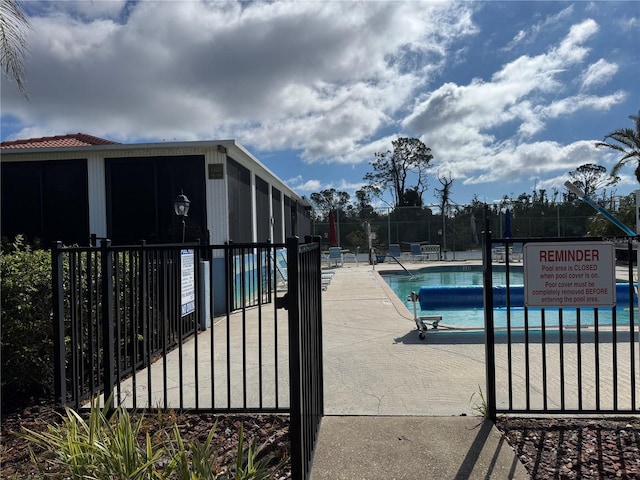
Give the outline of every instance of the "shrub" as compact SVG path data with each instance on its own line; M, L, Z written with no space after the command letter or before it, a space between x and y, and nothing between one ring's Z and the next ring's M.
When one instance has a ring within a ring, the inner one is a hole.
M214 438L217 422L211 429L205 441L201 442L197 439L186 441L182 438L177 424L173 424L171 436L167 430L152 436L143 429L144 416L135 422L127 410L119 407L109 412L110 401L101 409L94 398L88 419L67 407L59 425L48 425L46 433L25 429L24 437L36 448L30 447L31 459L43 479L64 478L82 480L91 478L108 479L154 480L159 479L184 480L265 480L273 477L273 473L283 466L284 460L273 467L269 467L270 457L259 458L262 449L253 439L245 449L242 425L239 431L235 465L226 471L221 464Z
M30 397L39 397L51 395L53 391L53 345L51 267L50 252L43 250L32 251L24 243L22 237L18 236L13 244L0 252L0 273L2 277L0 285L0 312L1 324L0 341L2 374L0 384L3 410L26 404Z

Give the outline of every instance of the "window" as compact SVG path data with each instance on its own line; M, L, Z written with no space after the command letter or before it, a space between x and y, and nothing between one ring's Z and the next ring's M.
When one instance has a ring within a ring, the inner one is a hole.
M253 242L252 233L252 200L250 180L250 171L232 159L227 156L227 164L229 215L229 240L239 243Z
M74 160L23 162L3 162L0 169L2 196L2 236L12 239L18 234L24 234L30 243L40 241L42 247L47 247L54 241L61 241L67 245L77 244L88 245L90 236L89 227L87 174L86 160Z
M257 225L257 242L263 242L270 238L270 215L269 192L269 186L267 182L256 176L256 203Z
M282 233L283 220L282 217L282 206L281 193L277 188L272 188L272 207L274 222L274 234L273 243L283 243L284 239Z
M204 156L179 156L106 159L107 183L108 234L114 244L134 244L143 239L150 243L163 243L180 242L182 238L182 224L173 211L173 201L182 191L190 199L191 205L185 224L185 241L190 242L207 237L206 221Z

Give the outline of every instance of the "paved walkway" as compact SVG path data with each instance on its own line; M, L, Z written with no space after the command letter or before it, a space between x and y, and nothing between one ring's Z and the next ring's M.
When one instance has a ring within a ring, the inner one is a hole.
M397 265L380 265L375 272L367 265L346 264L345 268L338 268L328 288L323 294L324 372L325 380L325 414L331 415L474 415L472 396L479 394L479 386L484 387L485 380L484 361L484 338L481 332L475 333L477 342L459 344L459 332L437 331L423 340L419 339L412 314L390 289L377 273L381 269L399 269ZM426 264L414 264L417 268Z
M378 271L401 268L396 264L380 264L374 270L366 263L348 263L343 267L332 269L335 273L323 297L323 326L325 409L313 465L312 480L429 479L499 479L528 478L524 469L495 428L478 416L482 403L481 393L485 388L485 349L483 331L462 329L429 331L425 340L419 339L412 314L378 275ZM141 372L120 386L127 406L133 406L133 384L135 379L138 405L162 406L165 401L172 407L247 407L288 405L287 313L272 306L228 322L224 319L168 355L166 361L157 361L151 370ZM506 392L504 345L497 344L496 351L497 392ZM407 268L420 268L437 262L407 264ZM529 351L532 359L540 355L534 342ZM540 369L532 369L532 383L539 381ZM455 263L479 264L478 260L457 259ZM214 359L226 368L212 368L208 359ZM601 393L604 399L613 386L603 385ZM556 354L553 346L545 346L550 359ZM564 352L569 364L575 364L571 352ZM229 389L214 389L214 385L229 385ZM178 370L180 355L186 368ZM524 356L514 347L514 356ZM243 354L260 350L260 355ZM625 355L621 347L617 355ZM167 384L163 384L165 368Z
M412 314L377 274L378 270L399 269L398 265L377 265L375 271L367 264L346 264L345 267L333 269L336 273L323 296L323 321L325 396L325 416L322 422L312 470L312 480L427 479L506 479L529 478L523 466L492 424L479 417L476 406L481 406L480 389L485 390L484 342L482 333L461 333L466 340L459 343L461 332L429 332L425 340L419 339ZM427 264L416 264L409 267L418 268Z

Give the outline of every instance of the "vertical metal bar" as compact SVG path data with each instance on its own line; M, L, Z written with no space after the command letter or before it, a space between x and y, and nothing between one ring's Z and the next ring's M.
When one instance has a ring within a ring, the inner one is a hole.
M634 254L633 243L633 239L629 238L628 243L628 257L630 260L628 264L629 299L629 344L630 356L631 398L631 410L636 411L636 375L635 352L635 304L634 295L635 291L634 284L633 263L632 259ZM639 257L636 253L636 259Z
M78 410L80 405L81 385L83 384L84 378L81 362L81 353L84 346L83 344L81 331L77 316L77 295L78 285L77 258L78 254L74 252L69 252L69 265L70 283L69 295L70 305L71 349L71 373L70 377L72 385L72 392L74 404L74 408ZM92 309L91 304L88 309Z
M524 328L525 340L524 344L525 352L525 400L526 410L529 411L531 410L531 395L530 372L530 353L529 330L529 311L527 307L525 307L524 312Z
M489 208L486 204L484 210L485 220L484 243L484 256L483 260L484 268L484 295L485 329L485 358L487 415L490 420L496 421L496 406L497 404L495 382L495 338L493 308L492 261L491 251L492 245Z
M133 401L133 408L137 408L137 372L139 352L138 351L138 334L139 320L137 315L138 309L138 304L134 291L137 284L134 268L134 263L132 260L133 251L122 251L122 262L126 267L128 275L128 285L127 289L128 297L128 302L125 314L129 321L129 330L128 341L130 345L130 363L133 394L132 403Z
M577 369L578 391L578 409L582 411L583 405L583 397L582 374L582 352L581 317L581 311L578 307L576 310L576 329L577 335L576 339L577 351Z
M511 308L510 299L507 304L507 370L508 384L507 388L508 392L508 400L509 410L513 409L513 362L512 339L512 331ZM506 271L507 288L509 291L510 279L510 272L508 268Z
M298 479L305 478L304 454L303 413L301 374L300 316L299 312L298 255L299 245L297 237L289 237L287 241L288 311L289 329L289 360L290 394L290 442L292 477Z
M105 402L113 400L114 386L114 368L113 359L114 339L113 316L113 282L112 284L113 262L111 252L111 240L102 240L101 245L102 289L102 316L103 366L104 371L103 375L104 395ZM110 408L114 407L112 402Z
M314 241L317 245L315 252L316 284L316 300L315 311L317 315L315 340L316 342L316 362L318 370L316 382L318 394L315 397L318 403L318 409L317 413L321 419L324 414L324 387L323 348L323 336L322 293L322 268L321 266L322 260L320 248L321 242L320 236L315 236Z
M559 332L559 358L560 380L560 400L561 410L565 410L566 407L565 402L565 377L564 344L564 337L563 314L563 310L564 309L560 308L558 313L559 317L559 322L558 326Z
M262 268L262 256L264 251L263 248L257 248L257 278L259 299L258 306L258 379L259 401L259 408L263 409L263 351L262 344L263 340L262 309L262 285L263 281Z
M65 322L64 309L64 270L62 246L62 242L53 242L51 250L52 279L53 303L54 357L54 385L55 401L58 406L67 406L66 375ZM77 378L72 380L77 383Z
M100 349L98 314L97 311L95 320L89 312L87 316L89 321L88 325L87 334L89 365L89 391L91 396L95 395L96 391L96 381L100 378L99 369L100 361L96 362ZM96 308L101 303L96 301L98 294L97 290L98 278L104 277L104 270L94 269L92 261L93 257L87 252L86 261L87 303L90 305L96 305ZM82 318L82 306L83 302L82 295L83 290L81 282L76 307L80 312L80 318ZM82 255L79 263L80 265L79 278L83 279L82 268ZM80 330L84 335L84 327ZM104 278L100 279L104 284ZM95 333L94 330L94 319L95 321ZM96 290L94 297L94 286Z
M226 358L227 362L226 366L227 394L227 407L231 407L231 355L230 344L231 340L230 331L231 326L230 317L231 301L235 291L234 285L233 258L233 250L230 245L225 245L225 259L226 274L227 281L224 287L227 289L226 316Z
M313 342L312 336L315 317L312 313L312 309L313 301L312 296L313 290L312 290L311 251L307 248L301 254L301 261L302 269L300 277L299 275L302 295L301 297L303 315L301 321L303 357L304 361L303 364L304 368L302 381L305 388L304 398L306 405L305 409L307 413L304 418L305 420L305 465L309 465L311 461L314 441L314 425L313 423L315 411L313 397L314 388L313 349L312 350Z
M138 261L139 261L139 281L138 290L140 297L140 311L139 315L143 325L143 364L147 369L147 408L152 408L152 391L151 358L151 352L153 348L153 343L151 338L153 334L153 329L151 325L151 317L149 305L150 290L149 275L149 258L145 240L142 240L140 245Z
M184 333L181 307L180 284L181 278L182 260L181 249L171 251L176 257L173 263L174 267L173 275L171 277L171 289L174 300L174 306L172 312L177 320L178 335L177 336L178 340L179 393L179 405L182 410L184 407L184 383L183 338Z
M618 366L617 343L617 315L616 308L615 305L612 309L612 352L613 372L612 370L613 378L613 407L614 411L618 411Z
M242 386L243 392L242 396L243 400L243 407L247 409L247 294L247 284L249 280L247 273L245 264L248 256L246 247L239 250L240 274L242 317Z
M199 284L200 282L200 250L197 246L194 250L194 291L196 292L195 311L191 315L193 318L192 327L193 325L194 347L194 376L195 398L195 406L196 410L199 409L199 386L198 382L199 374L198 335L200 323L201 312L201 305L199 296L201 291Z
M162 317L161 321L162 339L163 371L163 405L166 410L168 407L168 384L167 357L169 338L171 327L169 323L170 309L169 310L170 300L168 297L169 290L168 285L170 274L169 257L169 250L163 249L160 256L161 260L161 281L160 292L161 290L160 300L162 303Z
M543 408L546 413L548 410L548 395L547 372L547 363L546 340L546 312L544 308L541 311L541 346L542 366L543 400Z
M213 262L214 256L212 247L208 245L208 257L210 261L209 272L209 276L210 308L210 319L206 319L211 321L210 334L210 353L211 399L211 407L215 409L215 395L216 391L215 384L215 355L216 351L215 346L215 325L213 320L214 312L214 266Z
M279 372L278 331L278 309L275 301L273 306L274 316L274 355L275 377L275 407L279 408ZM273 262L270 266L270 275L274 280L273 284L274 298L277 298L277 282L275 281L277 273L277 264L276 260L277 252L277 247L273 246L271 250L273 253Z
M115 375L117 380L116 393L116 399L115 404L120 404L121 398L121 380L124 375L123 369L126 372L126 355L123 363L123 344L122 323L123 319L121 297L126 291L126 281L124 286L121 281L121 276L124 266L117 262L114 271L114 288L115 292L114 299L115 321Z
M594 349L595 371L595 385L596 405L596 409L600 411L600 370L599 347L600 336L599 333L599 311L596 307L594 310Z

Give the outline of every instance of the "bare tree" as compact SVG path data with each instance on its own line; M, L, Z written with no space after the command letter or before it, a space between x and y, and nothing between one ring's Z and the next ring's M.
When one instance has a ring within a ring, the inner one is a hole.
M446 257L446 218L449 210L450 204L451 187L453 183L453 179L451 179L451 175L441 174L439 172L437 177L442 187L441 189L435 189L435 194L440 200L439 204L442 217L442 249L445 259Z
M367 189L373 194L380 197L385 192L391 193L395 207L421 204L421 196L427 188L427 172L433 156L430 149L420 139L401 137L396 140L392 141L393 151L379 152L375 154L376 160L371 164L375 172L368 172L363 178L368 184ZM415 181L415 185L409 187L409 182ZM415 198L419 196L420 202Z
M606 167L590 163L579 166L576 170L569 172L569 176L572 182L582 190L586 195L591 196L596 193L599 189L615 185L620 181L620 177L616 176L610 176L607 172Z

